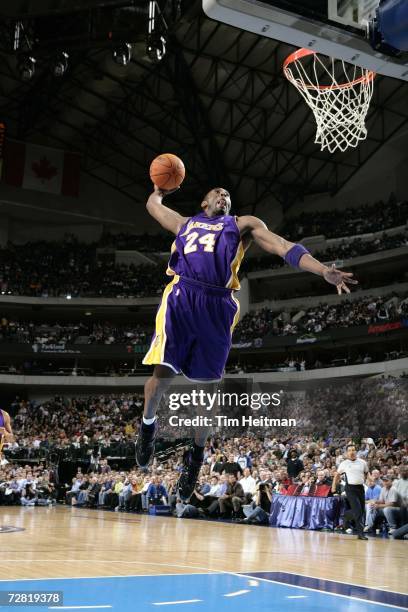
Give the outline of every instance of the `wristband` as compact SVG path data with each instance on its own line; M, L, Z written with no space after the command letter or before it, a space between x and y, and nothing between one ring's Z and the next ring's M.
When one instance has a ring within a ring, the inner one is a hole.
M304 254L311 254L302 244L296 244L292 247L291 247L284 257L285 262L292 267L297 268L299 267L299 262L301 258Z

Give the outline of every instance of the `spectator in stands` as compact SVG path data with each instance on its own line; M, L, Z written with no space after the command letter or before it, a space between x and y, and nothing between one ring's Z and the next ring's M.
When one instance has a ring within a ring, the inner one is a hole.
M235 459L235 457L233 453L231 453L228 458L228 461L224 462L222 465L221 469L222 473L224 473L228 475L233 474L237 478L238 473L242 474L243 470L241 466Z
M239 481L243 489L247 503L249 503L254 495L256 490L256 482L251 473L251 468L245 467L243 471L243 474Z
M220 496L226 493L227 487L226 476L224 475L220 476L213 474L210 479L210 488L207 493L204 494L204 498L201 502L201 507L206 510L207 514L214 514L218 511L219 507L219 503L218 503Z
M297 486L293 494L293 495L298 496L314 496L316 491L315 478L310 472L301 472L297 478L300 478L300 482Z
M130 477L125 477L124 485L121 491L118 496L118 504L115 508L115 511L124 511L127 504L132 494L132 483Z
M91 486L91 483L89 478L86 474L83 478L81 483L79 487L79 491L77 496L72 499L72 505L82 506L86 504L89 490Z
M208 498L206 497L210 492L212 487L206 480L206 476L201 476L199 479L199 483L195 488L191 497L189 503L193 505L197 508L205 509L208 505Z
M380 489L383 485L383 482L380 476L381 476L380 471L377 469L373 469L371 473L371 475L373 479L374 484L380 486Z
M151 482L148 487L146 496L148 505L152 505L167 504L168 499L168 495L160 477L157 476L152 478Z
M316 487L321 486L331 486L332 482L332 479L329 474L327 469L322 469L324 470L317 470L316 475Z
M408 465L402 465L400 469L400 478L394 481L393 487L397 495L397 503L399 510L399 516L398 518L401 525L408 523Z
M293 479L297 477L298 475L304 468L303 462L298 458L298 454L296 449L291 449L286 460L287 464L287 470L289 478Z
M40 476L39 476L35 484L36 500L36 505L50 505L55 503L55 489L54 484L50 482L49 473L44 473Z
M246 524L254 524L258 523L263 524L269 524L269 515L271 510L272 498L272 485L268 482L260 482L257 486L253 503L244 508L245 519L244 519L239 522Z
M242 447L239 447L239 451L238 455L234 458L234 461L240 466L243 471L247 468L251 466L251 462L250 458L245 452L244 447L240 446Z
M131 494L127 502L126 508L131 512L142 512L142 503L141 494L143 487L143 479L140 477L135 477L135 476L131 478Z
M245 496L241 485L238 481L235 473L230 472L228 476L228 485L225 493L219 497L219 502L220 518L226 518L232 509L232 518L238 518L241 508L245 501Z
M374 528L374 524L376 519L377 513L376 503L379 499L381 492L381 486L376 483L374 476L369 474L367 477L365 494L366 506L365 524L364 531L367 532L372 532Z
M374 502L376 511L375 518L375 525L380 521L384 517L388 525L388 530L391 535L396 528L399 515L398 500L398 495L393 485L394 479L384 475L383 480L384 485L381 490L378 501Z
M124 487L124 474L121 474L115 478L112 485L110 489L105 492L104 499L104 506L109 509L114 510L118 504L119 499L119 495Z
M98 496L98 507L104 507L105 505L105 500L107 493L110 493L114 484L113 478L110 476L105 476L102 478L101 489Z
M266 479L266 480L261 479L260 481L269 482L272 486L273 492L280 494L285 494L286 490L291 484L291 480L288 476L287 470L283 469L279 469L275 471L272 481Z
M66 503L71 506L74 498L76 500L79 494L81 485L82 483L82 477L77 477L72 478L72 486L66 494Z
M86 505L89 507L96 507L98 500L99 493L101 489L101 483L96 475L91 478L91 483L88 492Z
M36 484L27 480L26 484L22 490L20 501L21 505L26 506L35 506L37 498L36 491Z

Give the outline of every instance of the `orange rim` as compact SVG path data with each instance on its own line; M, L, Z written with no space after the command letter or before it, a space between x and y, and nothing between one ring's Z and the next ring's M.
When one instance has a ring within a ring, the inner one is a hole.
M288 69L291 64L307 56L313 55L318 56L315 51L305 48L301 48L296 51L291 53L285 60L283 66L283 71L287 79L293 82L302 83L302 87L306 89L331 90L350 88L364 82L368 83L375 79L376 73L367 69L367 73L358 78L343 84L329 85L309 85L297 79L290 74Z

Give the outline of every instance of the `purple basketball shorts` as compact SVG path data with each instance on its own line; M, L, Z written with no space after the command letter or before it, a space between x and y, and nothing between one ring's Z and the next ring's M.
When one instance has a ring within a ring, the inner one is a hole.
M176 373L182 373L189 379L196 381L219 381L222 377L231 346L232 332L239 318L239 303L230 289L205 285L197 281L176 275L165 289L157 312L155 329L150 348L142 363L153 365L160 364L168 366Z

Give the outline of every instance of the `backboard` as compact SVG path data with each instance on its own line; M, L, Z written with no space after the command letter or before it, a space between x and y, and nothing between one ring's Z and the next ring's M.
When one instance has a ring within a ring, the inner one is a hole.
M373 16L379 5L379 0L203 0L203 9L208 16L214 19L257 34L287 43L296 47L305 47L325 55L343 60L349 63L363 67L375 72L403 80L408 80L408 63L406 58L393 57L372 49L366 37L366 25L369 18Z
M328 20L339 24L358 28L365 29L367 21L374 16L377 8L379 6L380 0L327 0L327 16Z

